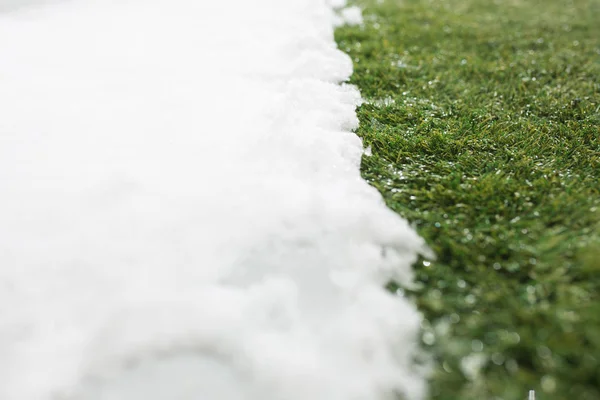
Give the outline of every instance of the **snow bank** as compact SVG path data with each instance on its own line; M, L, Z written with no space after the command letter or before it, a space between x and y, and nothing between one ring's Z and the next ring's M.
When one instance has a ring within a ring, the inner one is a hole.
M394 391L411 399L424 398L424 381L412 359L416 349L420 316L408 301L390 296L380 287L391 277L410 282L410 265L424 244L408 225L385 207L378 193L360 178L361 141L350 131L358 125L354 109L360 97L354 88L339 84L351 75L351 60L335 48L332 31L333 12L324 0L195 1L191 0L109 0L31 1L23 6L14 0L0 0L0 165L0 398L4 400L151 400L155 399L284 400L389 399Z

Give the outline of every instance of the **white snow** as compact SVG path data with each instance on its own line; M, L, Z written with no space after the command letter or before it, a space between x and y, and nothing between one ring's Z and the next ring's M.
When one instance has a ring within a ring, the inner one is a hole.
M362 25L364 21L361 8L357 6L347 6L347 0L328 0L329 5L334 11L334 16L332 22L335 27L346 25L353 26Z
M393 392L405 393L407 399L423 399L425 391L423 373L412 359L417 350L420 315L407 300L389 295L381 287L391 276L409 284L412 277L410 266L425 245L406 223L386 208L378 193L359 177L362 142L350 131L358 125L355 110L360 94L343 83L353 71L349 58L336 49L333 34L334 13L325 0L102 0L0 0L0 400L209 400L314 400L391 399Z
M347 25L352 26L362 25L364 22L363 18L362 11L358 6L351 6L343 8L339 11L339 15L337 21L333 21L335 26Z

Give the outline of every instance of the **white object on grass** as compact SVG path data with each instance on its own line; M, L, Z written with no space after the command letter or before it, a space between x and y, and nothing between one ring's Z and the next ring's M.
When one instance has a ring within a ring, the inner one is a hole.
M340 13L342 20L344 23L351 26L362 25L364 21L363 20L362 10L357 6L353 6L342 9Z
M355 26L362 25L364 21L361 8L357 6L353 6L345 7L345 2L343 2L343 6L336 8L333 21L333 25L337 27L345 25L351 26Z
M535 390L531 390L530 389L529 394L528 400L536 400Z
M420 315L407 300L392 296L381 288L389 278L410 283L411 265L425 245L408 224L386 208L379 194L360 178L361 141L350 131L358 125L354 109L360 98L355 88L340 85L353 71L349 58L336 49L332 31L333 12L324 0L261 0L251 1L138 0L116 1L72 0L18 8L13 0L9 12L0 13L0 399L6 400L90 399L94 400L211 399L227 400L386 399L395 390L410 399L423 399L426 381L412 360L417 350Z

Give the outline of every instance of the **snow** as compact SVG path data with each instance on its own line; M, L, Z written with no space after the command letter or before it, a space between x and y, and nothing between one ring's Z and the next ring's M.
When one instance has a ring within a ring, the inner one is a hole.
M336 49L333 34L334 11L324 0L195 1L191 0L0 0L0 400L152 400L156 399L283 400L390 399L393 392L404 393L409 400L425 397L424 371L412 359L418 352L419 313L408 300L390 295L381 287L391 277L410 284L412 262L426 248L408 224L386 208L379 194L359 177L362 142L350 131L358 126L354 108L361 100L356 88L343 84L353 71L349 58Z
M345 7L341 9L337 18L334 22L335 26L347 25L352 26L358 26L363 25L364 22L362 14L362 10L357 6L348 6L350 7Z

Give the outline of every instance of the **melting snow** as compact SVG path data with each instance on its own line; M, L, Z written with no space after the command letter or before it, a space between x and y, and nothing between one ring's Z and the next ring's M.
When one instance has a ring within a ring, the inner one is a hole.
M414 399L424 398L424 378L413 360L418 341L419 314L410 303L381 289L389 277L411 282L410 266L424 244L405 222L386 208L378 193L359 177L362 144L354 133L359 92L342 84L353 72L350 59L336 49L333 34L334 11L324 0L195 1L191 0L0 0L0 398L4 400L186 400L307 400L389 399L394 390Z

